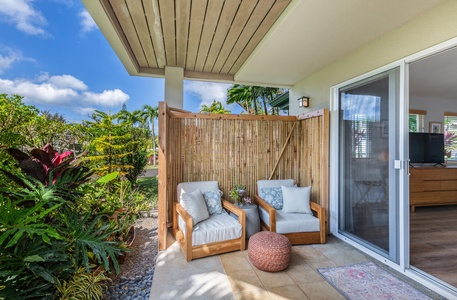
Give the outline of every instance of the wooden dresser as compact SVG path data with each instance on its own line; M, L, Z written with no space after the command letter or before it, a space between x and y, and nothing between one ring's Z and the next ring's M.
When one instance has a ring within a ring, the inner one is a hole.
M425 206L442 205L457 204L457 168L453 167L410 167L410 202L411 212L414 212L416 206Z

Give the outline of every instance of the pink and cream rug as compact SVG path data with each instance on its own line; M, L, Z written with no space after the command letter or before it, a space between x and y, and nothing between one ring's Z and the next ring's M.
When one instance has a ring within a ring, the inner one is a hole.
M343 295L348 299L353 300L376 300L393 299L398 300L402 299L407 300L432 299L407 283L381 268L372 262L331 268L322 268L318 269L321 275L334 287Z

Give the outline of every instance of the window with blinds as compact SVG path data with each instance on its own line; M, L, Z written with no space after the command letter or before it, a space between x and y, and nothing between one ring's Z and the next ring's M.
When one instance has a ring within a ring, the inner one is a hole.
M372 151L372 135L371 124L373 123L365 119L366 120L355 120L351 123L353 135L352 136L352 150L353 158L370 158Z
M409 113L409 132L425 132L425 119L426 111L424 110L410 110Z

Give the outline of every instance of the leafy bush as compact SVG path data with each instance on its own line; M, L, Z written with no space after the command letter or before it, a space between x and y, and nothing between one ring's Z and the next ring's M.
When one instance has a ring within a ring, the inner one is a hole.
M68 243L68 247L74 254L73 258L76 265L85 267L87 272L90 270L89 259L89 251L93 254L99 263L108 271L110 267L110 258L113 263L116 273L119 273L119 265L115 258L124 249L119 247L116 242L108 240L118 229L111 229L109 220L105 219L101 214L90 220L91 214L87 213L82 216L70 210L66 210L60 217L63 224L61 233L65 238Z
M13 190L8 194L8 190L2 189L2 195L0 195L0 280L4 285L4 289L0 290L0 298L11 299L46 299L52 296L54 284L57 276L65 276L65 273L70 271L72 263L70 254L66 252L66 246L62 237L52 224L43 222L52 218L58 211L65 201L54 194L55 187L44 187L39 183L39 187L28 193L24 191L17 192ZM26 203L34 202L35 206L27 207L22 205ZM33 198L34 194L40 197ZM52 202L61 202L56 205Z
M95 274L92 272L86 272L84 268L79 268L74 274L70 281L58 281L57 286L58 291L60 295L60 300L72 300L76 299L99 300L103 295L103 288L106 281L110 281L110 278L106 277L105 272L100 272L99 274Z
M51 152L32 150L30 156L22 151L9 149L26 175L10 170L1 170L19 185L6 185L0 188L0 283L0 299L51 299L55 297L58 282L68 282L76 271L82 268L89 273L92 266L89 258L109 271L111 262L116 272L119 273L119 265L116 258L124 250L122 243L113 238L121 228L113 227L112 221L108 216L79 211L77 204L85 188L78 188L86 183L91 173L87 168L77 163L75 157L54 155L54 159L48 159Z
M74 156L73 152L67 151L61 154L54 150L52 146L48 144L42 149L34 148L28 154L18 149L8 147L7 151L16 161L23 173L36 179L46 186L54 184L60 185L70 191L89 181L90 177L93 173L85 166L81 165L82 160ZM10 176L15 182L23 186L23 183L13 176ZM4 170L2 171L7 174L11 172Z
M147 199L145 194L141 192L139 188L132 187L125 179L119 177L119 172L112 172L98 179L95 185L85 187L85 195L78 204L83 211L90 211L98 213L111 215L121 210L133 216L137 216L141 210L144 210Z

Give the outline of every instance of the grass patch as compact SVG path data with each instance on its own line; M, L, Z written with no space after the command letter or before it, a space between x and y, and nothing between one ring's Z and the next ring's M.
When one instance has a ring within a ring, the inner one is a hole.
M152 165L147 164L149 165L146 165L145 170L158 169L158 165L155 166L151 164Z
M144 177L138 178L137 183L137 187L139 192L143 194L146 198L147 199L152 202L152 206L153 208L157 208L158 200L158 179L157 175L152 177Z

